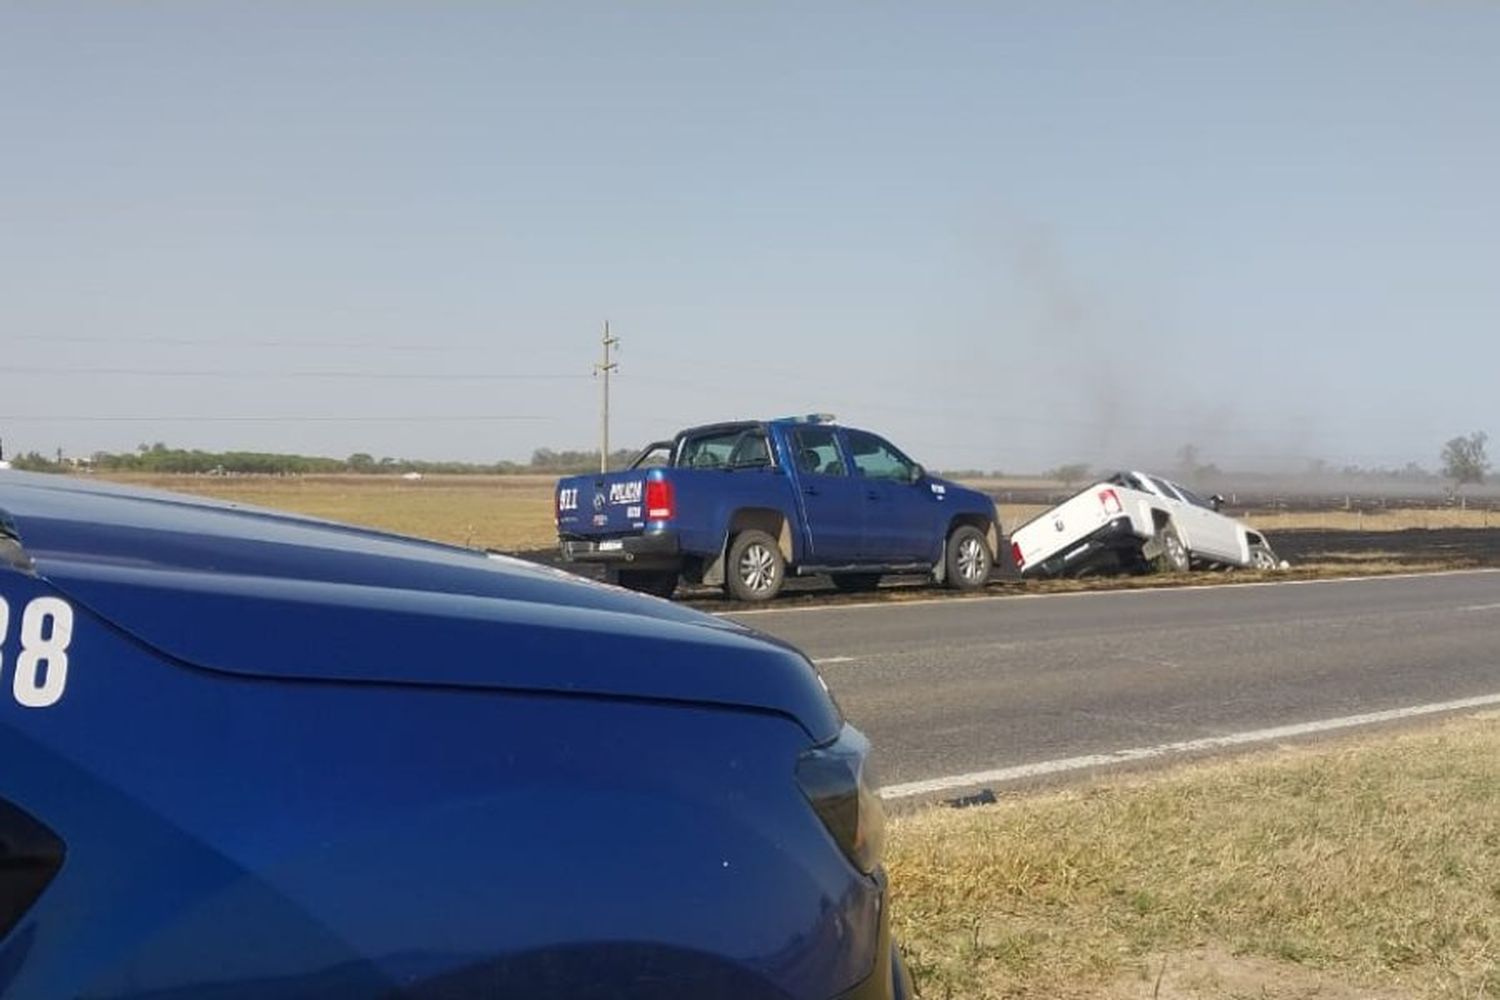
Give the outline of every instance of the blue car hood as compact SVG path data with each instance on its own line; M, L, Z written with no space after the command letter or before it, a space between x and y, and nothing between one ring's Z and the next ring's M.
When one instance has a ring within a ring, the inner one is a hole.
M0 473L0 531L17 537L30 571L117 628L175 660L202 669L258 678L444 686L697 702L780 712L799 721L816 740L835 736L842 719L814 670L800 652L740 626L662 601L513 559L233 504L61 477L5 471Z
M993 505L993 499L983 492L963 485L955 481L934 476L928 476L929 482L943 487L948 497L951 501L963 502L972 505L976 511Z

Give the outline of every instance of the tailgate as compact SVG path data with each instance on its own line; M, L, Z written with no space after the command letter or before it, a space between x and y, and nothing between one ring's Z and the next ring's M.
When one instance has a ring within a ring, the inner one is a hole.
M595 538L641 533L645 527L645 495L647 479L653 472L660 477L660 470L637 469L628 471L567 477L558 481L555 498L558 531L559 537L582 538Z
M1105 482L1089 487L1060 504L1045 511L1014 531L1011 536L1014 553L1021 568L1035 566L1081 540L1120 514L1122 510L1115 488ZM1114 497L1112 503L1105 503L1106 492Z

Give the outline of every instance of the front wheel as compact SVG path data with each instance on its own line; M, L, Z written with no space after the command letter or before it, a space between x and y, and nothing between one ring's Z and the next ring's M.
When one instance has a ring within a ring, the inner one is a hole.
M769 534L750 528L738 534L731 543L728 554L727 586L731 596L744 601L766 601L776 596L782 587L785 577L785 563L778 544Z
M971 525L961 525L949 535L946 547L946 567L945 582L948 587L965 592L981 589L988 581L993 563L993 556L989 549L985 536L979 529Z
M1250 567L1257 570L1274 570L1280 568L1279 561L1269 546L1262 544L1250 546Z

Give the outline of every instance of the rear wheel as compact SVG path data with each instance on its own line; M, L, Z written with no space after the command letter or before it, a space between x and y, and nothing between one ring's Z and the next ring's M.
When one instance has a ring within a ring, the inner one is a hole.
M730 546L727 561L727 586L731 596L743 601L764 601L775 597L783 585L785 576L785 563L776 540L763 531L748 529L735 536Z
M834 585L839 591L852 593L873 591L877 588L882 578L882 573L845 573L833 575L831 578Z
M659 570L622 570L615 573L615 580L621 586L630 590L649 594L656 597L669 598L673 595L677 587L679 575L677 569Z
M1169 523L1160 530L1157 541L1160 549L1160 563L1162 568L1171 572L1188 572L1191 566L1190 554L1175 526Z
M946 547L946 585L953 589L968 591L980 589L988 582L993 561L984 533L972 525L961 525L950 534Z

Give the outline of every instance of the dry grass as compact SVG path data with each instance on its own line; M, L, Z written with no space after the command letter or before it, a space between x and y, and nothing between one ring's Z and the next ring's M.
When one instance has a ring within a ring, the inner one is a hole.
M1372 531L1397 531L1411 529L1478 528L1500 527L1500 514L1487 509L1425 508L1402 508L1370 512L1334 510L1329 511L1254 511L1241 515L1244 521L1264 531L1306 529Z
M1024 797L963 811L935 809L893 819L889 853L895 924L925 1000L1012 997L1198 997L1362 997L1473 998L1500 994L1500 719L1493 715L1354 744L1292 749Z
M430 476L415 482L389 476L229 477L157 476L110 476L120 481L273 508L461 545L511 550L543 548L557 545L552 505L555 479L547 476Z
M1002 533L1008 536L1017 528L1049 509L1053 505L1039 504L1003 504L997 502L1002 528Z
M308 514L446 542L515 550L550 547L556 543L552 505L552 476L433 476L413 483L389 476L340 475L313 477L212 477L181 475L118 476L113 479ZM1267 532L1300 528L1382 531L1410 528L1500 527L1500 515L1480 510L1397 510L1367 514L1356 512L1252 512L1244 517L1247 522ZM1002 526L1006 533L1045 510L1045 505L1001 504Z

